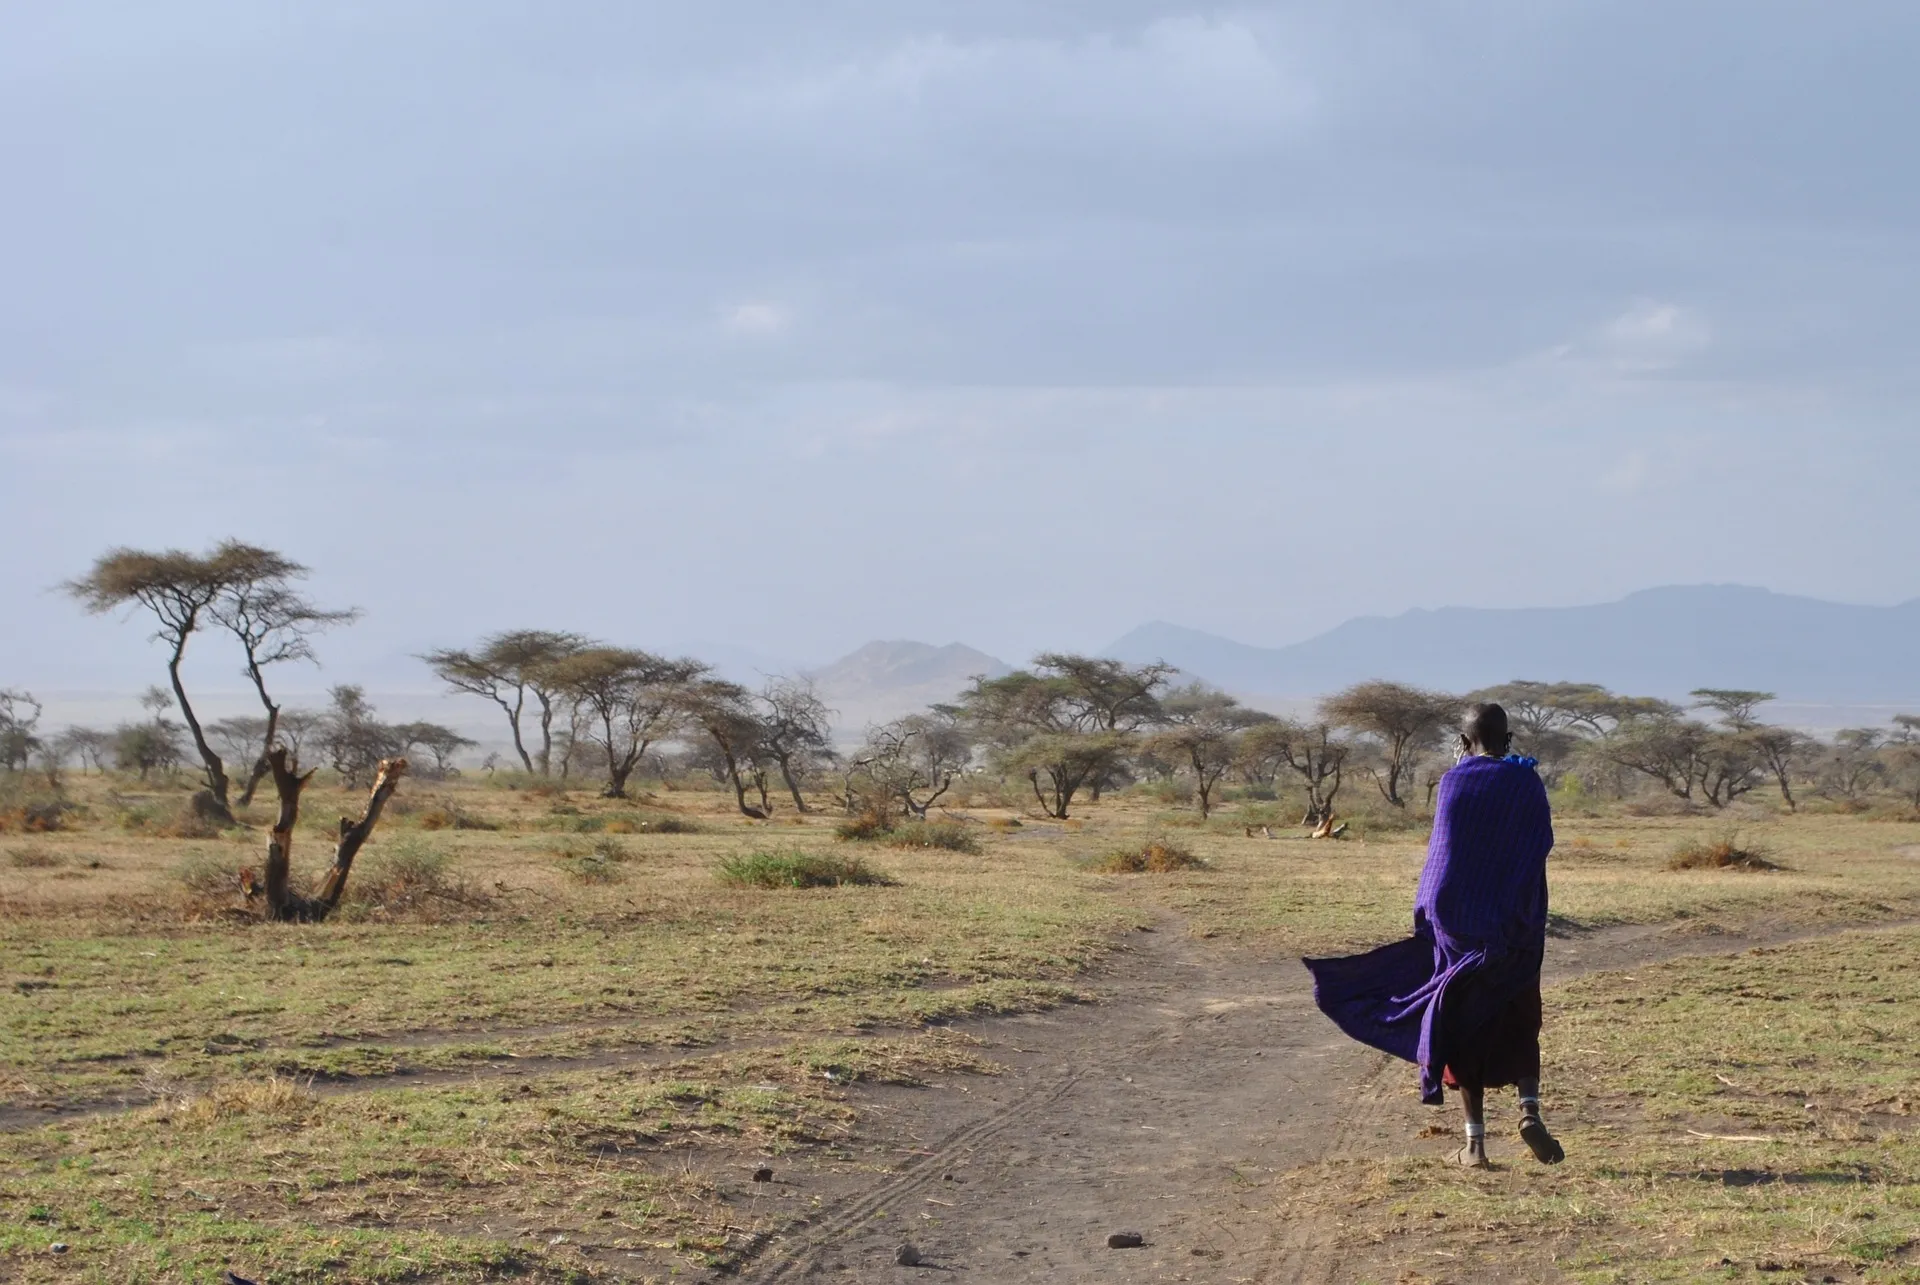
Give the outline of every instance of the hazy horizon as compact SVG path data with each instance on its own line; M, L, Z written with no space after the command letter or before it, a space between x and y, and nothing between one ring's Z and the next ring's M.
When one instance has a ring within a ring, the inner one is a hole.
M1042 648L1094 649L1156 618L1266 646L1413 607L1593 604L1653 585L1735 581L1831 601L1892 604L1920 596L1904 520L1920 465L1908 355L1920 330L1913 120L1920 12L1904 6L1466 4L894 3L524 6L403 0L377 6L190 0L14 8L0 62L0 149L14 198L0 209L0 497L17 550L0 564L0 684L96 691L158 676L141 625L89 618L51 588L111 545L200 548L234 535L310 563L314 596L367 614L321 646L327 682L393 672L411 653L513 626L558 626L669 651L719 645L793 664L822 664L876 637L962 642L1016 662ZM196 653L211 688L230 665Z

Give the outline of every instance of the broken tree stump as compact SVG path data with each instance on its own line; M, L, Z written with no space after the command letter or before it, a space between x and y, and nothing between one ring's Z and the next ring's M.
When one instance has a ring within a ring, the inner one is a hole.
M409 767L404 757L380 761L364 814L358 821L343 816L333 862L317 893L310 897L294 892L290 878L290 855L301 794L315 772L300 774L285 747L277 747L267 756L279 801L279 813L269 839L265 871L266 918L277 922L320 923L338 906L356 855L371 835L386 804Z

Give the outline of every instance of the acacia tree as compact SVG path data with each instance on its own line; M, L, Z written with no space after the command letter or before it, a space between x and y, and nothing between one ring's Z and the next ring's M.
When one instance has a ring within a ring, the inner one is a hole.
M809 680L770 679L760 696L761 745L776 764L798 812L810 812L799 787L798 776L809 762L831 754L831 713Z
M1804 770L1813 742L1805 735L1791 728L1757 725L1743 734L1755 755L1774 780L1790 812L1797 812L1797 803L1792 790L1793 776Z
M542 679L574 705L576 741L585 740L603 755L607 774L603 797L625 798L628 779L650 747L675 732L687 689L707 671L705 666L691 659L671 660L637 649L589 647L560 658L544 668Z
M172 549L155 553L118 547L101 556L87 574L66 583L64 588L89 611L100 615L133 604L149 612L158 625L153 637L168 649L167 669L172 691L202 763L207 794L213 811L230 822L229 783L222 759L209 743L191 704L180 671L188 645L208 617L209 610L228 585L219 548L206 557Z
M1273 716L1244 707L1230 695L1196 683L1169 693L1162 703L1163 713L1172 725L1146 742L1148 752L1177 761L1193 774L1202 820L1210 816L1212 793L1219 780L1242 760L1243 732L1257 724L1278 722Z
M1920 810L1920 716L1900 713L1891 719L1896 728L1887 747L1890 770L1897 788L1913 809Z
M243 673L253 685L266 717L259 750L238 802L249 805L259 784L271 770L266 755L276 742L282 707L269 695L264 670L269 666L295 660L318 663L311 644L314 634L358 619L358 609L325 610L310 602L292 583L308 575L306 567L273 551L228 541L214 552L222 587L208 607L209 615L239 643L245 660Z
M1696 702L1693 708L1714 710L1730 729L1737 732L1750 730L1761 725L1755 713L1759 705L1777 699L1775 693L1749 690L1700 688L1689 692Z
M104 771L113 749L113 733L104 730L71 725L61 733L59 739L67 754L79 757L83 771Z
M1438 741L1458 714L1462 703L1456 696L1378 680L1356 684L1324 700L1319 710L1322 721L1378 739L1381 766L1368 766L1383 797L1395 807L1405 807L1399 788L1419 753Z
M553 719L565 692L556 677L556 665L579 653L596 647L584 636L564 631L514 630L487 636L475 650L443 649L430 652L421 657L452 690L492 700L506 714L515 750L527 772L552 775ZM529 694L537 704L540 745L537 759L527 750L523 733L523 715Z
M1270 731L1276 735L1278 754L1287 767L1301 779L1307 793L1308 809L1301 822L1302 826L1324 826L1334 819L1334 802L1342 785L1351 745L1337 737L1334 726L1325 721L1306 726L1287 720L1279 720Z
M742 685L721 679L708 679L688 689L683 707L714 748L722 774L733 789L740 813L754 819L766 819L772 812L765 765L765 726L755 709L752 694ZM749 781L755 786L761 803L757 807L747 802L746 792Z
M44 707L31 693L24 690L0 688L0 765L9 770L22 770L27 766L33 753L41 744L36 732Z
M1160 663L1134 667L1115 660L1048 653L1036 658L1034 670L1019 670L999 678L977 677L958 705L974 733L992 747L999 768L1026 776L1044 813L1064 820L1078 791L1117 772L1134 746L1134 732L1163 718L1158 695L1174 668Z

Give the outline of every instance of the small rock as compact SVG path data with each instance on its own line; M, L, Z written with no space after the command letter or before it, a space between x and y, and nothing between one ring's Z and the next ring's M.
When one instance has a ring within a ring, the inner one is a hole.
M51 1252L55 1254L63 1254L68 1252L69 1248L68 1244L61 1242L53 1242L49 1247Z
M922 1261L920 1252L912 1243L903 1243L896 1249L895 1260L897 1264L910 1267L919 1265Z
M754 1170L751 1176L753 1181L757 1183L764 1183L771 1182L774 1176L772 1168L763 1166Z
M1116 1232L1107 1237L1107 1246L1112 1249L1125 1249L1138 1248L1144 1246L1144 1237L1136 1232Z

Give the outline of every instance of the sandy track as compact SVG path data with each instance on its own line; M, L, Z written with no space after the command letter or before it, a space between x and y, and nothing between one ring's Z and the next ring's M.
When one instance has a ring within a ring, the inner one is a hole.
M932 1090L873 1090L860 1093L861 1127L845 1162L808 1164L783 1175L782 1191L749 1198L756 1216L789 1229L762 1239L731 1270L752 1281L862 1282L962 1278L986 1282L1332 1282L1342 1266L1328 1250L1330 1229L1287 1218L1272 1187L1274 1176L1329 1156L1376 1154L1406 1146L1406 1112L1381 1113L1364 1107L1397 1074L1413 1094L1412 1070L1347 1040L1312 1008L1307 975L1295 960L1191 939L1171 920L1131 938L1095 1005L969 1025L1007 1074L949 1079ZM1547 980L1685 955L1723 953L1815 934L1800 930L1745 937L1691 931L1683 927L1608 929L1550 942ZM1109 1250L1106 1236L1126 1230L1145 1236L1141 1249ZM902 1241L915 1245L926 1264L910 1271L893 1260Z

